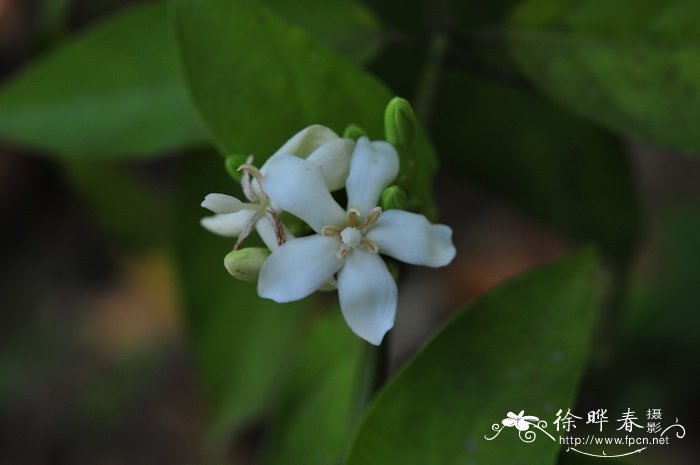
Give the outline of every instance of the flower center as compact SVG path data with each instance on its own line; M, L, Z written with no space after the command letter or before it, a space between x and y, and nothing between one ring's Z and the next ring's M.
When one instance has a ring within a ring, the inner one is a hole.
M335 226L325 226L322 230L322 234L326 236L339 236L341 243L336 256L340 259L345 258L353 249L358 248L374 253L378 253L378 248L376 244L364 237L366 232L375 224L382 212L381 208L376 207L371 210L364 222L360 222L360 210L356 207L352 207L347 211L346 218L347 227L343 228Z
M361 242L363 238L362 234L358 228L354 227L345 227L340 234L343 244L351 248L357 247Z

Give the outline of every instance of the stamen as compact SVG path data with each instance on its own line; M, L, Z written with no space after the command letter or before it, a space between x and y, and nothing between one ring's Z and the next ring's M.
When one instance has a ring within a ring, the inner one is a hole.
M382 211L381 207L374 207L370 212L367 218L363 224L362 223L361 229L362 233L364 233L371 228L381 215Z
M372 253L377 254L379 253L379 249L377 245L373 242L365 238L363 238L358 246L362 249Z
M251 202L257 202L258 200L257 195L252 188L250 181L250 172L244 169L241 181L242 188L245 196ZM252 154L247 157L245 165L252 165L254 156ZM238 169L240 171L240 165Z
M360 214L360 209L357 207L352 207L348 209L346 216L347 226L349 227L353 227L353 228L357 226Z
M282 223L279 217L275 211L269 207L265 209L265 213L268 220L272 224L275 234L278 246L283 245L286 241L286 234Z
M246 163L238 167L238 171L249 172L253 176L258 183L260 193L259 197L261 203L267 204L268 198L263 189L263 176L261 172L254 166Z
M327 236L333 236L340 235L342 230L338 227L334 226L324 226L321 231L322 235Z
M254 214L251 218L244 226L232 250L237 250L240 248L244 241L250 234L255 225L260 217L259 214Z
M352 248L345 245L346 244L341 244L339 248L337 253L337 257L338 259L342 259L346 258L349 253L352 249Z

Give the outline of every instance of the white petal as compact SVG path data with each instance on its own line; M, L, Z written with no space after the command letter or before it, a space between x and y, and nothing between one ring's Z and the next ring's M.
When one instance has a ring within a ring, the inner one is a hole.
M269 162L268 171L264 179L265 191L279 209L289 212L307 222L317 233L325 226L342 226L345 221L345 213L332 197L324 180L319 167L303 159L288 155L280 155Z
M344 139L338 138L321 146L310 155L307 160L315 164L320 168L327 185L330 191L338 190L344 187L348 176L351 156L355 145L354 141L350 139Z
M456 254L456 250L452 242L452 230L448 226L430 224L426 218L422 215L399 210L390 210L383 212L373 227L367 232L366 237L379 247L379 253L387 255L410 264L437 267L445 266L451 262Z
M340 242L336 237L314 235L291 240L273 251L261 268L258 283L258 294L262 297L271 299L278 302L288 302L298 300L307 296L321 287L343 266L344 261L337 258L337 253Z
M517 420L512 418L507 418L502 420L502 424L507 427L512 427L516 424Z
M251 210L242 210L238 212L226 214L218 214L211 216L202 218L199 223L209 231L216 234L227 237L235 237L239 236L247 222L254 216L256 212Z
M530 429L530 423L529 423L522 418L521 419L516 422L518 423L515 423L515 427L520 431L526 431Z
M273 251L279 247L277 240L277 236L273 226L267 217L263 216L256 223L256 230L263 241L268 248ZM293 234L288 230L284 224L281 225L284 231L286 240L290 240L294 238Z
M397 286L382 259L376 254L356 249L348 254L345 264L338 274L338 287L341 309L347 323L352 330L360 337L375 345L379 345L386 332L393 327L396 312L397 300Z
M350 170L346 185L348 196L348 207L359 207L362 214L366 215L373 207L377 206L379 198L382 192L397 176L399 169L399 159L396 151L391 144L383 141L370 142L366 137L361 137L357 142L351 160Z
M229 195L217 193L212 193L207 195L201 204L201 206L215 213L223 214L230 213L234 213L240 211L243 205L241 201L234 197Z
M303 129L296 134L278 149L270 158L271 159L280 155L293 155L302 158L306 158L317 149L326 143L339 138L337 134L329 128L321 125L313 125ZM267 162L260 169L264 175L267 169Z

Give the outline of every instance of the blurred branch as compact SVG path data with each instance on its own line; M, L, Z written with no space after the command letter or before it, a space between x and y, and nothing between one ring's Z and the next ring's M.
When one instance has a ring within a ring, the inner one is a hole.
M438 33L431 39L427 55L427 59L420 77L418 83L414 100L416 112L420 120L427 124L429 123L434 105L436 93L442 70L444 56L449 46L449 44L445 35Z
M475 74L495 82L532 93L536 91L531 81L517 71L514 66L507 67L496 64L484 58L484 49L490 49L507 55L507 36L501 31L488 29L480 29L465 33L461 31L452 31L450 38L451 46L445 58L445 65Z

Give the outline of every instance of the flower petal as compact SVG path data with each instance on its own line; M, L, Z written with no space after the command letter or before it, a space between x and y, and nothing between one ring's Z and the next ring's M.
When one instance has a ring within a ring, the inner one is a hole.
M321 125L312 125L303 129L297 133L278 149L270 158L271 159L280 155L292 155L302 158L306 158L317 149L326 143L339 138L339 136L331 129ZM267 168L267 162L261 167L261 171L264 175Z
M452 230L448 226L430 224L425 216L400 210L389 210L383 212L373 227L367 232L366 237L379 247L379 253L387 255L410 264L437 267L445 266L451 262L457 253L452 241Z
M357 142L351 160L350 170L346 185L348 196L348 207L358 207L363 215L367 215L373 207L377 206L379 198L382 192L397 176L399 169L399 160L397 152L391 144L383 141L370 142L366 137L361 137Z
M307 161L297 157L288 155L281 155L270 161L268 171L264 179L264 190L272 200L277 208L289 212L305 221L319 234L324 226L333 225L338 226L343 225L345 218L345 213L332 197L322 175L319 167Z
M307 161L314 163L320 168L323 176L330 191L338 190L344 187L348 176L351 156L355 145L354 141L350 139L337 138L321 146L308 156Z
M502 420L502 424L507 427L512 427L516 425L517 420L512 418L507 418Z
M271 299L277 302L288 302L298 300L307 296L321 287L343 266L343 260L337 258L337 253L340 242L336 237L314 235L291 240L273 251L261 268L258 283L258 294L262 297Z
M217 193L209 193L202 202L201 206L215 213L222 214L239 212L243 206L242 202L233 196Z
M338 287L341 309L345 319L350 328L360 337L375 345L379 345L386 332L393 327L397 304L397 286L381 257L376 254L356 249L347 256L345 264L338 274Z
M250 210L242 210L238 212L226 214L218 214L211 216L202 218L199 223L209 231L216 234L227 237L238 237L247 223L257 212Z

